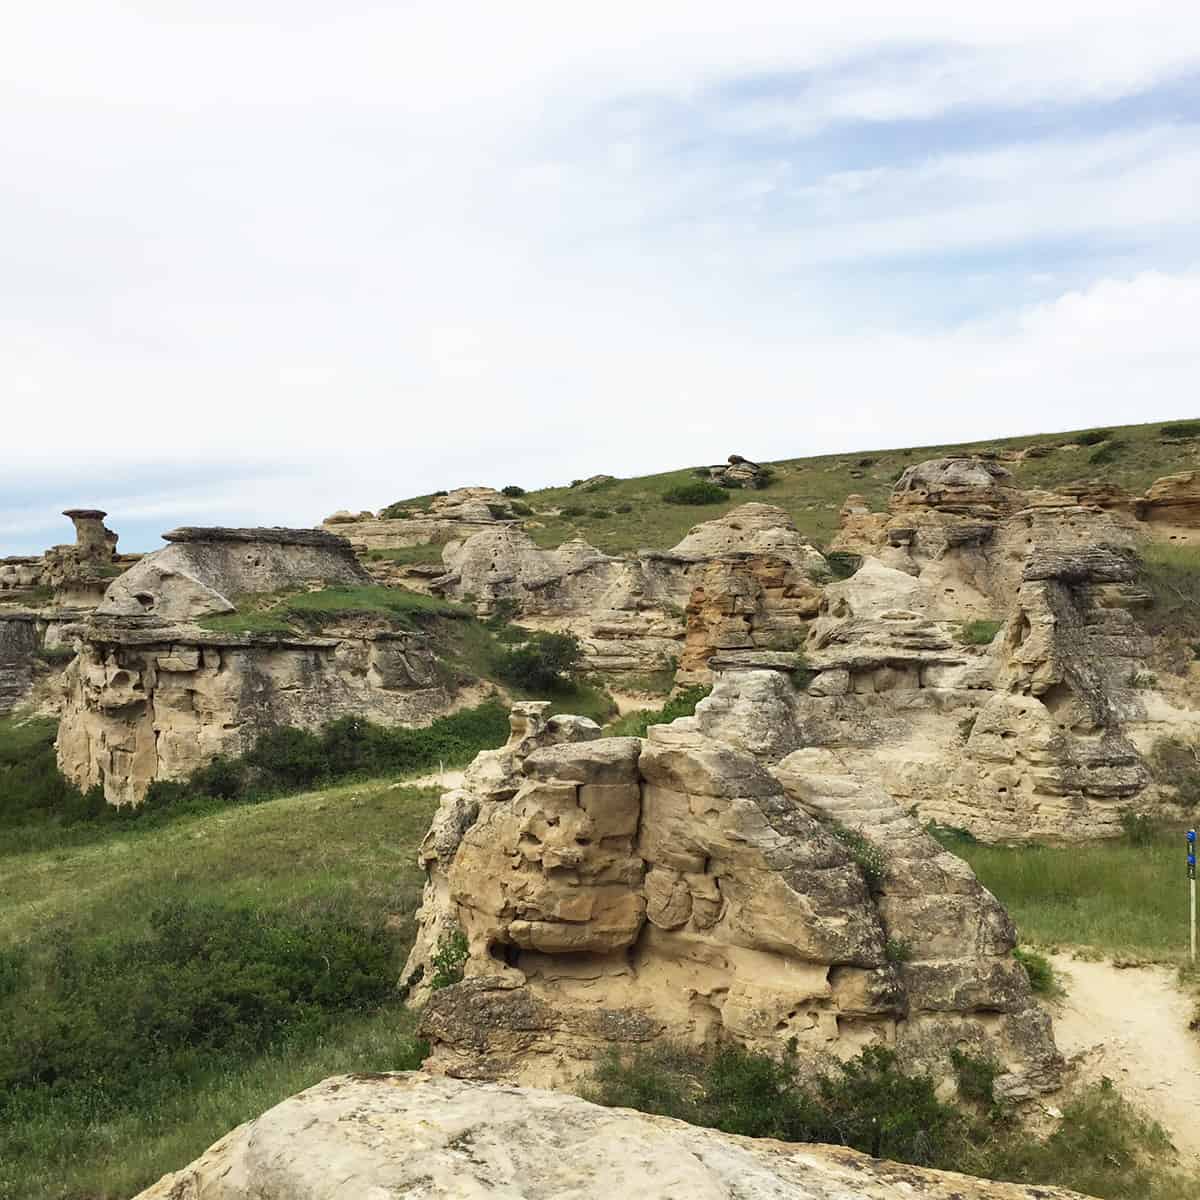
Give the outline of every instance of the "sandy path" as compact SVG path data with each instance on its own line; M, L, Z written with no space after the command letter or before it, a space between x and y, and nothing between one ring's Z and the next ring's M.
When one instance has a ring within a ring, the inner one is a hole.
M1078 1058L1082 1078L1089 1080L1109 1075L1121 1092L1161 1122L1182 1154L1200 1157L1200 1037L1188 1028L1194 1004L1178 987L1176 973L1172 968L1150 966L1120 969L1107 962L1087 962L1056 954L1050 958L1068 990L1065 1000L1051 1004L1058 1047L1071 1060Z

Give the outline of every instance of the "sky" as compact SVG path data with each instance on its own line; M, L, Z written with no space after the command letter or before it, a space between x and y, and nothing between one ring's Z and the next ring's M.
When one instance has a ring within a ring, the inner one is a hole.
M326 0L64 0L10 6L0 50L0 555L34 552L72 537L63 507L104 507L125 551L151 549L176 524L313 525L336 509L377 509L396 499L466 484L545 486L601 472L632 476L742 454L756 460L1200 416L1200 6L1181 2L858 2L611 0L598 4Z

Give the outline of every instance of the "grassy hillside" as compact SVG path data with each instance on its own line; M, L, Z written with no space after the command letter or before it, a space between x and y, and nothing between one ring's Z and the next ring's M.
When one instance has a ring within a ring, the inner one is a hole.
M883 507L895 479L908 466L936 456L1023 450L1035 444L1048 450L1045 455L1007 464L1018 486L1048 488L1082 478L1100 478L1139 493L1157 477L1200 466L1200 440L1191 434L1200 434L1200 423L1169 422L1007 438L981 442L858 452L775 461L776 480L763 492L732 491L722 503L703 506L671 505L661 499L667 488L693 480L694 465L671 472L586 486L549 488L527 492L520 500L534 512L529 529L540 545L553 546L578 535L608 553L628 553L644 547L662 549L677 543L692 525L752 499L776 504L787 510L801 531L823 546L836 531L839 510L848 493L862 493L874 508ZM431 497L421 497L396 503L411 510L422 508ZM739 447L714 446L714 460ZM571 515L545 516L550 508L571 509ZM489 481L498 486L523 483L518 478ZM611 474L621 471L620 462L604 465Z
M0 1052L0 1193L6 1200L127 1198L166 1171L186 1163L225 1131L297 1090L335 1071L395 1069L416 1063L410 1018L397 1004L392 989L411 938L422 880L414 856L436 803L433 791L379 782L345 785L277 800L182 817L170 823L109 825L88 842L0 856L0 1022L7 1030Z

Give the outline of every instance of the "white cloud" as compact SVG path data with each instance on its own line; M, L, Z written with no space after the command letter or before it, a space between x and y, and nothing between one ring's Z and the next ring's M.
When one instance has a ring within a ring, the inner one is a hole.
M179 3L163 6L71 0L9 14L0 51L0 256L0 375L7 478L0 483L0 541L33 520L21 498L52 488L140 519L314 521L335 507L376 507L398 496L473 481L541 483L608 469L628 474L739 451L769 457L837 446L925 441L1186 412L1199 374L1181 313L1195 326L1200 140L1182 117L1088 135L1046 124L1055 107L1129 97L1200 67L1200 18L1185 4L952 4L742 5L680 0L589 5ZM938 141L897 161L884 142L851 171L763 138L811 133L833 122L960 115L983 105L1037 114L1026 135L964 153ZM953 263L1069 238L1096 244L1094 262L1026 261L997 288L988 265ZM941 306L898 293L891 262L914 259L944 272ZM139 483L141 465L213 463L212 480ZM802 103L780 103L778 82L808 70ZM954 302L966 292L988 319L964 324Z

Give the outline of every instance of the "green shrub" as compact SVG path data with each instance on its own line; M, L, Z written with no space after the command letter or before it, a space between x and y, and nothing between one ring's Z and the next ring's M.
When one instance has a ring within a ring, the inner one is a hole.
M890 963L898 965L911 961L913 951L911 942L905 939L889 938L885 944L885 959Z
M859 868L870 892L877 893L881 889L887 873L887 857L883 850L866 839L861 832L847 827L837 822L830 822L825 826L831 834L843 844Z
M599 1060L589 1098L604 1105L636 1108L744 1136L838 1144L902 1162L929 1164L945 1161L965 1140L966 1122L953 1108L938 1101L932 1079L901 1073L893 1051L875 1045L827 1074L805 1076L793 1055L779 1059L725 1044L708 1054L672 1045L639 1052L624 1060L614 1053Z
M1169 736L1156 739L1147 758L1154 781L1167 791L1175 802L1187 806L1194 806L1200 798L1200 746L1179 737ZM1129 835L1134 815L1128 810L1122 814L1122 822Z
M664 502L677 505L706 505L720 503L727 499L726 491L716 484L700 480L678 484L666 490L662 496Z
M587 515L587 509L581 506L575 505L568 505L561 508L560 515L565 518L572 519L576 519Z
M1098 465L1105 465L1115 461L1125 453L1126 443L1116 440L1112 440L1096 448L1088 457L1089 464Z
M499 678L515 686L532 691L557 691L569 685L571 672L578 666L582 656L582 648L577 637L571 634L542 632L529 633L526 643L501 651L497 657L494 670Z
M861 566L863 559L861 555L840 551L827 551L824 556L833 578L837 580L843 580L849 578L855 574Z
M1022 965L1029 980L1030 986L1034 993L1045 996L1054 996L1062 994L1063 989L1059 983L1052 964L1046 957L1034 951L1018 946L1013 951L1014 958Z
M514 501L510 506L510 511L514 516L523 517L529 517L533 515L534 511L529 505L519 502Z
M509 519L512 515L512 511L511 506L489 503L486 506L491 516L494 520L504 520Z
M1155 841L1156 833L1155 822L1146 814L1138 813L1129 808L1121 809L1120 817L1123 833L1130 844L1137 847L1145 847L1150 845Z
M1095 429L1078 434L1074 439L1075 443L1082 446L1092 446L1097 445L1110 439L1113 435L1113 431L1108 429Z
M985 1105L994 1104L994 1084L1001 1071L1000 1064L993 1058L974 1055L957 1047L950 1051L951 1062L955 1072L958 1093L963 1099Z
M964 622L960 632L960 639L964 644L975 645L990 645L999 631L1004 627L1004 621L980 619Z
M465 934L457 929L443 936L431 960L434 971L430 980L430 985L433 990L439 990L459 982L463 979L465 963L469 955L469 944Z
M611 511L603 508L596 508L589 510L589 516L596 519L608 519L613 515Z
M694 715L696 705L710 694L711 687L694 685L682 690L659 709L635 711L627 714L609 726L606 732L611 736L629 736L646 737L650 725L667 724L681 717Z
M27 951L21 969L25 983L0 1002L0 1021L7 1033L0 1045L0 1119L9 1105L18 1110L31 1088L87 1092L95 1109L112 1111L140 1090L144 1077L184 1071L202 1057L259 1052L274 1038L322 1029L335 1012L379 1006L392 991L398 948L382 922L366 928L333 911L308 915L181 899L151 912L145 931L120 937L86 938L55 929Z
M507 497L514 498L518 498L523 496L527 493L524 488L517 485L506 485L501 490L501 494Z
M752 478L751 483L752 488L756 490L764 490L770 487L776 480L777 474L774 468L768 466L764 466L759 469Z
M1200 421L1188 421L1184 422L1163 425L1160 429L1160 435L1165 438L1178 439L1187 439L1200 437Z
M412 518L412 511L401 503L395 503L385 507L380 514L381 519L399 519L406 520Z
M59 773L55 748L57 722L51 719L39 718L23 721L0 718L0 828L14 828L49 818L69 824L90 819L109 808L99 787L83 794Z

